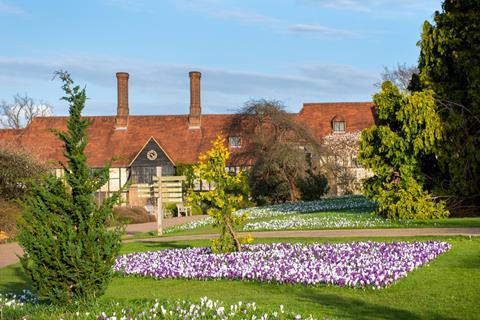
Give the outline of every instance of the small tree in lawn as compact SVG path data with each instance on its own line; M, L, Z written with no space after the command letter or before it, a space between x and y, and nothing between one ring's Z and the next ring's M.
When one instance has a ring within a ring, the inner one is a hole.
M197 177L202 180L214 184L214 189L207 192L195 193L190 189L189 201L197 203L204 202L210 204L207 213L214 219L214 226L220 229L220 238L212 240L212 250L215 252L224 252L241 251L241 244L251 242L251 236L241 238L236 234L236 230L247 218L246 214L239 216L233 214L235 210L241 208L244 197L239 190L242 190L245 183L246 176L242 173L234 175L229 174L225 169L227 160L229 156L228 150L225 146L225 140L220 134L213 143L212 149L199 156L199 163L194 166L194 171Z
M18 239L25 253L21 260L22 266L40 294L49 297L53 302L70 303L76 300L88 300L102 295L112 276L112 266L119 252L121 229L107 230L106 225L107 218L112 215L112 206L119 201L120 191L97 206L94 200L94 192L108 181L109 167L94 171L87 166L87 159L84 153L87 143L86 131L91 121L81 117L86 98L85 89L75 86L68 73L59 71L58 75L63 82L62 88L66 95L62 99L70 104L70 116L67 122L67 132L55 132L64 144L64 155L67 160L67 164L62 164L65 171L65 182L50 174L45 176L41 181L33 184L30 196L25 200L23 218L19 223L20 232Z

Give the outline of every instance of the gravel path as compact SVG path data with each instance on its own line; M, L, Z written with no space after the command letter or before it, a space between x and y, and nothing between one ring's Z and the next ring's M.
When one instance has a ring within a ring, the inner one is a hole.
M391 237L414 236L480 236L480 228L399 228L397 229L364 229L342 230L323 230L301 231L281 231L251 232L250 234L255 238L272 238L317 237ZM0 244L0 268L18 262L18 256L23 253L21 247L16 243ZM164 236L164 237L141 239L127 239L123 242L166 242L188 240L212 239L218 236L214 234L204 234L202 235ZM156 223L146 223L148 224L130 225L127 228L127 233L150 231L156 228ZM200 219L195 217L184 217L165 220L165 226L167 226L167 221L171 220L168 225L183 223L191 219Z
M5 244L0 244L0 268L19 262L17 255L22 255L23 251L21 247L16 243L9 243ZM156 230L157 227L156 222L152 222L148 223L126 225L126 233L128 237L138 232L146 232ZM164 223L163 227L165 228L174 225L186 223L192 221L206 218L206 216L202 216L196 215L197 216L177 217L162 220Z
M297 231L268 231L241 233L239 234L250 234L255 238L301 238L305 237L320 238L325 237L329 238L344 237L396 237L419 236L480 236L480 228L400 228L396 229L355 229L333 230L319 230ZM215 234L202 234L198 235L167 236L155 238L138 239L124 240L125 243L132 242L164 242L190 240L212 239L219 236Z

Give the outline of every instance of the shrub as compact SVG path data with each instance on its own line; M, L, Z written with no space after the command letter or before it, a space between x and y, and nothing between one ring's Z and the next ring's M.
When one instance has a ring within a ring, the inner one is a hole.
M7 147L0 147L0 198L7 200L22 198L28 190L31 182L31 179L37 177L46 171L46 167L40 163L28 153L26 151L19 148Z
M164 211L166 215L168 214L173 217L174 216L178 216L178 212L177 205L176 203L168 203L164 205Z
M243 188L246 184L246 179L243 173L232 175L225 171L226 162L230 155L225 144L225 139L220 134L212 143L212 148L205 153L200 155L198 164L194 166L195 174L201 179L210 183L214 183L215 188L207 192L196 193L190 190L189 199L190 203L208 202L209 206L206 212L213 218L213 226L220 229L220 238L212 240L212 250L217 253L222 252L242 251L241 244L251 242L252 238L248 236L242 237L238 236L236 230L239 229L248 216L245 213L240 216L234 215L233 212L241 207L243 196Z
M17 204L13 202L9 201L5 201L0 199L0 231L4 232L8 238L12 238L16 237L17 233L17 221L21 214L21 207Z
M155 215L149 214L145 208L141 207L124 207L118 206L113 208L113 215L116 221L126 224L134 224L152 222L156 221Z
M42 180L32 184L31 194L25 199L23 216L19 222L19 232L18 239L24 250L24 256L20 259L25 272L32 280L33 285L40 294L57 303L71 303L77 301L89 301L103 294L113 275L112 267L119 252L122 232L120 228L107 229L107 221L112 217L112 206L119 202L121 190L97 205L95 201L94 193L109 180L109 167L93 171L87 165L87 159L84 152L88 142L86 131L91 122L88 118L81 118L81 112L84 107L86 98L85 89L75 86L67 73L59 73L60 77L64 83L63 89L67 95L63 98L70 104L70 116L67 122L67 132L55 132L64 145L64 155L68 162L64 164L65 174L65 182L50 174L45 175Z
M285 180L279 178L278 175L273 175L266 178L258 176L254 173L252 173L250 181L253 199L259 206L269 204L285 203L290 197L290 192L288 184Z
M196 203L192 203L187 205L190 205L192 208L192 215L203 215L204 213L204 211L201 206ZM206 214L206 211L205 212Z
M301 195L301 199L304 201L318 200L327 193L329 189L328 184L328 180L324 175L320 174L313 173L312 171L309 171L307 176L303 179L301 179L298 183Z

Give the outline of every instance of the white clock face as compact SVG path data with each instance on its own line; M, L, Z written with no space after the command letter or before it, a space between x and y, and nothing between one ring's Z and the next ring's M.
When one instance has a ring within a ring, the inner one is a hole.
M157 159L157 152L155 150L151 150L147 152L147 157L148 159L153 161L153 160Z

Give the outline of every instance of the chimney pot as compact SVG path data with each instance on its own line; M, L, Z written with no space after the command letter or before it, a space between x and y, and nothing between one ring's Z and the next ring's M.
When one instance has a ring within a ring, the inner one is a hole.
M117 113L115 121L115 128L118 130L126 130L128 123L129 110L128 97L128 84L129 74L126 72L116 72L117 82Z
M188 119L189 129L199 129L201 125L201 108L200 89L200 85L201 73L197 71L189 71L190 83L190 111Z

